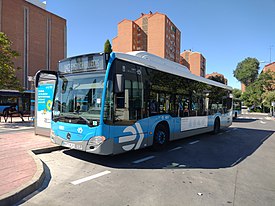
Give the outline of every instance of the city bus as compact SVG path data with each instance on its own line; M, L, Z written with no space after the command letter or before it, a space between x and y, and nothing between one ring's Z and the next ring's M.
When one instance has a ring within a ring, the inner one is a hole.
M12 108L13 108L17 111L23 113L21 114L30 113L31 105L31 94L34 92L30 91L27 91L21 92L17 90L0 90L0 115L6 117L7 117L8 113L8 111Z
M240 99L234 98L233 99L233 111L232 116L233 114L233 119L236 119L241 113L242 103Z
M51 75L56 79L53 101L51 131L50 138L55 144L74 149L104 155L116 154L128 151L135 150L150 146L155 150L162 150L171 141L207 132L218 133L220 129L230 126L232 122L232 88L226 85L201 77L194 75L185 67L179 64L148 53L139 51L127 53L96 53L72 57L60 61L58 71L39 71L36 75L36 87L39 87L40 76Z

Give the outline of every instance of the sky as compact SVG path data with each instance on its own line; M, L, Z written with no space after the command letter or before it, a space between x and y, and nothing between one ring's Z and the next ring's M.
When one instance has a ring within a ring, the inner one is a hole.
M46 6L47 10L67 20L67 57L94 52L99 52L103 51L104 44L107 39L111 40L117 36L117 24L124 19L135 20L140 17L141 13L159 12L167 15L170 20L174 23L181 32L181 52L188 49L202 53L206 60L206 74L217 72L223 74L228 80L228 85L240 89L240 82L234 78L233 73L238 63L248 57L256 58L261 62L260 66L260 70L271 61L275 61L275 0L166 0L115 0L117 1L105 0L46 0Z

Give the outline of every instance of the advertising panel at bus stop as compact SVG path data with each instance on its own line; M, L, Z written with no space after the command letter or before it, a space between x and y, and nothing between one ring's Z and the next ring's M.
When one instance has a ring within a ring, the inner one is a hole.
M54 89L54 84L49 83L47 82L43 82L38 86L37 97L37 127L47 128L51 128L51 121L52 105Z

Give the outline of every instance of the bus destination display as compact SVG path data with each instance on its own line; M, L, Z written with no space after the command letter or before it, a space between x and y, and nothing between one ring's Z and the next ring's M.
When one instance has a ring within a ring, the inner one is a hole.
M103 55L88 55L90 56L85 56L77 57L69 59L59 62L59 69L60 73L71 73L87 71L92 70L102 70L103 68Z

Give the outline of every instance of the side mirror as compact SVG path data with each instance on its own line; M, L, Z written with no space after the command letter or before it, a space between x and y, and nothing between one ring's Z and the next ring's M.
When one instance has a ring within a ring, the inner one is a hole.
M119 93L124 92L125 87L124 80L124 76L121 74L116 74L115 81L115 93Z
M44 78L46 79L53 80L57 81L58 75L56 71L46 70L39 70L35 75L35 87L37 88L39 84L39 81Z

